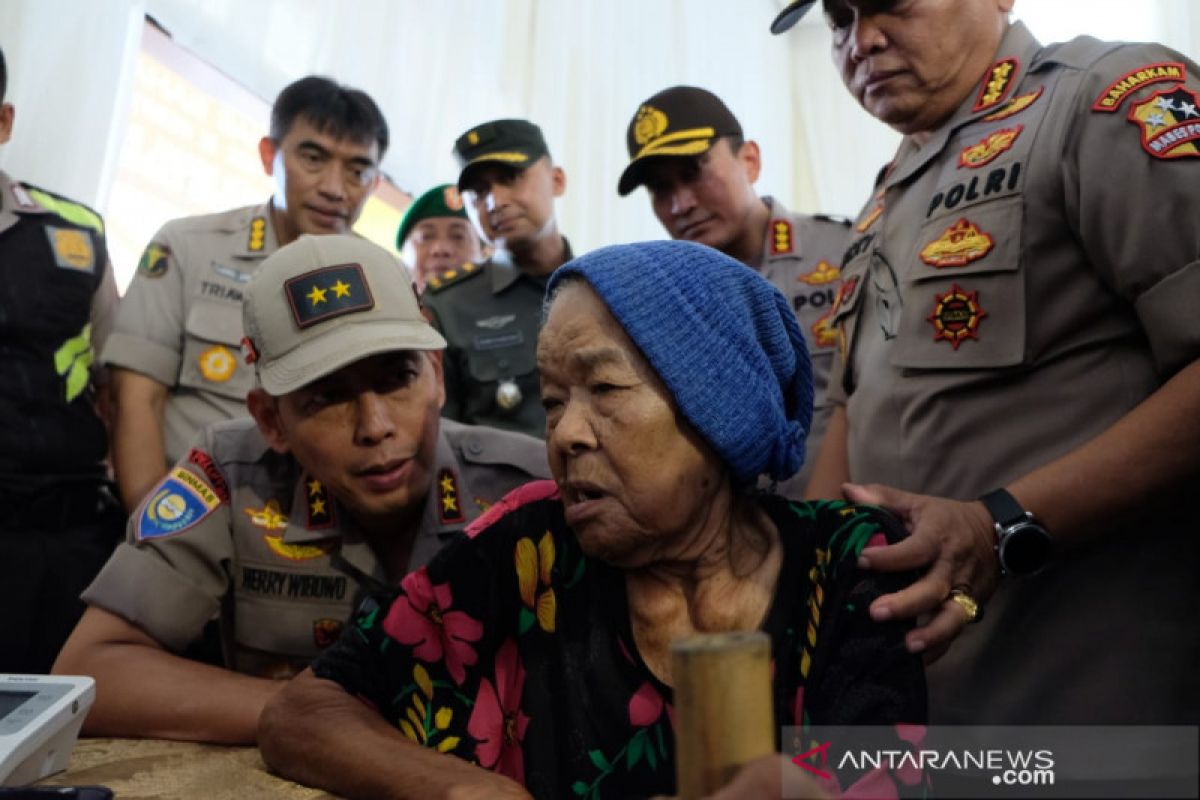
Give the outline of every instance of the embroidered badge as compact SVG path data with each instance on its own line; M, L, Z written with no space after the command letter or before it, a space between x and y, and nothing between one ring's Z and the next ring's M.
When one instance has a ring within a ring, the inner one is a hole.
M236 366L236 359L231 350L222 345L213 345L202 352L198 358L198 365L201 373L206 380L217 383L222 383L229 380L233 376Z
M213 261L209 263L214 272L221 276L239 283L248 283L251 277L250 273L240 271Z
M634 124L634 138L637 145L643 146L662 135L669 125L669 120L665 113L658 109L648 105L642 105L637 112Z
M1142 146L1147 153L1158 159L1173 159L1200 156L1200 98L1193 90L1181 85L1156 92L1143 101L1132 106L1127 117L1129 121L1138 125L1142 133Z
M480 274L478 265L471 262L464 262L459 269L451 269L444 272L437 276L430 278L426 286L436 291L445 288L461 279L474 274Z
M307 497L306 509L307 513L306 528L311 529L322 529L332 527L335 522L334 514L331 503L326 490L320 481L315 479L309 479L305 485Z
M304 329L324 321L351 313L369 310L374 306L373 297L360 264L352 263L323 268L302 274L286 281L284 285L294 320L299 328Z
M314 619L313 628L313 640L316 647L322 650L327 648L337 640L344 626L341 620L329 618Z
M960 267L982 258L988 254L994 245L992 236L982 231L974 224L961 217L958 222L947 228L939 238L927 244L920 253L921 260L928 265L939 268Z
M834 309L832 307L831 310L822 315L810 328L813 335L813 341L816 346L820 348L830 348L838 345L838 332L831 324L832 317Z
M45 230L58 267L77 271L93 273L95 265L95 253L90 236L86 232L72 228L63 228L52 226L45 226Z
M252 252L259 252L263 250L265 246L266 222L265 217L257 216L251 220L249 234L247 244L247 249Z
M281 511L280 506L277 500L272 499L267 501L263 508L259 509L249 507L243 508L243 513L247 515L252 525L261 529L269 531L281 531L287 529L288 519Z
M453 185L448 185L443 190L443 201L446 207L452 211L459 211L463 209L464 205L461 195L457 187Z
M263 539L271 551L276 555L291 561L304 561L326 556L338 546L338 539L330 539L318 542L294 543L284 542L281 535L264 534Z
M1043 93L1045 87L1040 87L1033 92L1015 97L997 111L982 118L982 121L998 121L1016 115L1033 105Z
M972 112L978 112L993 107L1001 102L1013 84L1018 70L1019 63L1016 58L1010 57L996 62L989 70L981 88Z
M467 140L470 145L477 145L480 141L480 136L478 131L472 129L467 135Z
M475 325L479 327L491 330L498 330L508 325L516 320L516 314L508 314L506 315L498 315L482 319L475 320Z
M168 259L171 253L170 249L166 246L152 241L143 252L138 264L138 271L148 277L157 278L166 274L168 267Z
M789 221L782 219L776 219L771 222L771 229L772 233L771 244L771 254L775 255L788 254L792 252L792 226Z
M813 286L824 285L837 281L840 276L840 270L825 260L820 260L815 269L808 273L797 276L797 281Z
M438 472L439 522L443 525L465 522L465 515L460 503L460 498L456 475L452 469L444 468Z
M858 277L853 277L848 279L842 284L831 308L830 313L833 314L837 312L846 301L850 298L858 284Z
M193 448L188 452L187 460L201 469L206 479L221 501L228 502L230 498L228 485L220 469L214 462L209 454L197 448Z
M857 233L864 233L882 216L884 209L884 204L881 200L867 215L854 226Z
M945 294L935 294L935 302L933 311L926 319L935 327L934 341L944 340L949 342L955 351L964 340L969 338L978 340L977 332L980 322L988 314L980 306L978 300L978 292L967 292L955 284Z
M1117 111L1127 97L1141 87L1160 82L1182 82L1186 80L1185 64L1178 62L1159 62L1142 66L1121 76L1102 91L1090 108L1094 111L1110 113Z
M1000 129L991 133L978 143L964 148L959 154L958 167L978 168L990 163L1006 151L1012 148L1023 130L1023 126L1019 124L1011 128Z
M136 536L138 541L169 537L193 527L216 509L221 502L215 491L188 469L177 466L150 494L143 506L138 520Z

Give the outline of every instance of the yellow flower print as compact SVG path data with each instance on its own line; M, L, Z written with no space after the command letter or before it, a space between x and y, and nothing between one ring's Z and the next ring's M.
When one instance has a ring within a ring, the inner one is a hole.
M534 613L522 612L521 633L532 625L534 614L539 625L545 632L555 632L556 602L551 582L551 574L556 554L553 538L547 530L535 546L532 538L524 537L517 542L514 555L520 593L526 608Z

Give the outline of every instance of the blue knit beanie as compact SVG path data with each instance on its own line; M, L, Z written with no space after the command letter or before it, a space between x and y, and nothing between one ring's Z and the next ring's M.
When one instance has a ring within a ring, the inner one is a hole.
M562 280L576 274L588 281L664 382L682 413L724 460L741 484L753 483L761 473L782 481L798 471L805 458L805 439L812 421L813 381L807 346L792 310L782 294L752 269L710 247L682 241L657 241L604 247L568 262L553 273L546 288L549 300Z

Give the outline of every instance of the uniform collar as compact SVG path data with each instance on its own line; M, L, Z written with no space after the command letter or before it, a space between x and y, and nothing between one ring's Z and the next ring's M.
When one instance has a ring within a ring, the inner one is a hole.
M34 201L20 182L14 180L4 171L0 170L0 232L4 231L16 224L20 218L18 214L41 213L46 213L46 209L43 208Z
M238 237L236 248L231 252L234 258L261 260L279 248L277 233L274 227L272 211L272 203L269 198L266 202L249 210L249 214L235 232Z
M510 252L498 249L490 260L491 290L493 294L499 294L523 277L535 282L544 289L546 282L546 277L534 277L521 268L513 259ZM564 245L565 255L564 263L572 259L573 255L569 241L563 235L562 240Z
M1016 21L1008 26L996 54L979 82L948 121L919 149L909 136L903 139L895 161L897 168L885 179L884 188L900 183L920 170L943 150L952 135L961 127L996 111L1014 96L1023 78L1029 70L1042 46L1022 22Z

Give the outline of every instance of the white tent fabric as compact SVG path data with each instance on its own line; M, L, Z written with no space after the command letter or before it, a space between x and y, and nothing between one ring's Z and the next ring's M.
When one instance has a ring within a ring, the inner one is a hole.
M0 0L0 41L10 62L10 98L18 107L16 137L0 151L0 168L104 209L120 141L143 15L152 14L181 43L267 100L293 78L316 72L368 90L380 104L391 125L393 143L383 166L400 186L415 193L457 174L449 149L456 137L476 122L503 116L527 117L543 126L556 160L568 171L568 192L559 205L560 226L580 252L606 243L663 237L643 191L623 199L616 196L615 182L626 161L625 125L642 99L671 84L688 83L710 88L725 100L763 150L765 168L758 187L796 210L854 214L868 193L876 171L890 156L898 137L858 108L843 89L829 60L828 32L817 12L786 36L772 37L766 27L784 0L215 0ZM1045 42L1085 32L1107 38L1159 40L1193 56L1200 48L1200 8L1191 0L1018 0L1016 11Z

